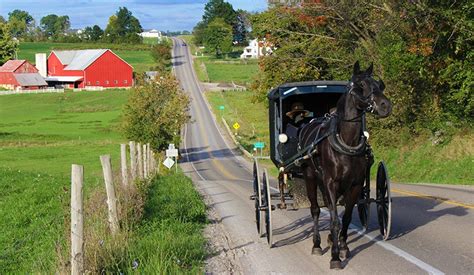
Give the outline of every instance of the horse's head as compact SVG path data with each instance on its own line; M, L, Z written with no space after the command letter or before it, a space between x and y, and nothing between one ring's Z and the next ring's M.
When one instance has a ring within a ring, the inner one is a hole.
M373 78L373 64L371 64L367 70L361 72L358 60L354 65L353 73L351 81L351 87L349 93L354 97L356 108L360 110L370 112L382 118L389 116L392 109L392 105L390 101L383 93L385 86L382 80L377 80Z

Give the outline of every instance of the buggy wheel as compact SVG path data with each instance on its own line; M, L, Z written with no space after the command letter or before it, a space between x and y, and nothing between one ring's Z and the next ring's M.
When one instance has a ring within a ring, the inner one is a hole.
M271 248L273 244L272 237L272 219L271 215L272 209L271 199L270 186L268 174L267 169L264 169L263 176L263 204L265 211L265 225L267 241L269 245L270 249Z
M387 240L389 238L391 226L391 203L390 182L385 164L382 160L378 166L377 172L376 185L376 193L377 213L380 231L381 235L383 236L383 240Z
M364 232L367 231L369 223L370 211L370 201L369 203L370 195L370 191L369 186L370 188L370 181L368 184L366 181L366 184L362 189L360 193L357 205L357 208L359 215L360 222L362 226Z
M262 206L262 185L261 185L259 169L257 159L254 160L253 169L253 188L254 194L255 214L255 218L258 236L261 237L263 233L262 230L262 224L263 220L262 220L260 207Z

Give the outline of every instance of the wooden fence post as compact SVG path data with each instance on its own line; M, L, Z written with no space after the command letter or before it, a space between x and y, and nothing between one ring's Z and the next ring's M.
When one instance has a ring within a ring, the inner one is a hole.
M156 168L155 159L154 153L150 148L150 162L151 172L153 176L154 176L156 172Z
M114 189L112 172L111 161L110 155L101 155L100 158L102 166L107 195L108 214L109 220L109 224L112 234L114 234L118 231L119 227L118 222L116 202L115 189Z
M150 143L147 143L148 160L148 167L149 173L152 177L154 172L153 170L153 168L152 159L153 159L152 152L151 148Z
M138 143L136 144L137 152L137 157L138 175L140 179L143 179L144 177L143 164L142 151L142 147L140 143Z
M82 274L84 269L84 254L83 250L84 246L83 233L83 166L79 165L73 164L71 174L71 274L76 275Z
M128 184L128 171L127 167L126 148L126 144L121 144L121 168L122 182L123 186L127 186Z
M137 168L136 150L136 146L134 141L130 141L129 143L130 151L130 158L131 176L133 182L137 177Z
M147 178L148 176L148 167L147 163L148 165L147 154L148 156L147 151L147 145L145 144L142 145L143 149L143 163L144 177Z

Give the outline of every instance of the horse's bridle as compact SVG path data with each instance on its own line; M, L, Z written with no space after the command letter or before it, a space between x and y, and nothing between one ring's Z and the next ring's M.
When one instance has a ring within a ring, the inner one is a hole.
M350 85L349 94L354 97L366 106L368 106L364 109L359 109L360 111L372 113L376 110L375 109L376 104L373 98L374 93L374 89L372 87L370 93L366 96L361 95L353 91L357 88L359 88L363 89L363 87L356 87L355 83L352 80L349 85Z

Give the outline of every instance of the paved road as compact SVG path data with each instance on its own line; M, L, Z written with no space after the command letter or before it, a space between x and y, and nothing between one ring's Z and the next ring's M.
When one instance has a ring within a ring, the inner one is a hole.
M329 270L330 253L326 253L322 256L311 256L311 228L312 224L308 208L297 211L283 211L277 210L273 212L275 246L269 249L265 239L257 237L254 220L253 202L248 199L252 191L250 163L231 150L230 142L222 136L213 116L210 112L192 68L192 62L188 48L179 39L175 39L173 54L174 69L183 89L191 95L192 101L190 112L194 122L187 124L183 132L184 140L180 149L183 155L181 166L188 175L192 177L199 189L207 194L211 201L211 206L218 214L226 233L229 249L239 266L237 270L246 274L265 274L270 273L293 274L305 274L334 271ZM358 217L354 214L353 225L348 241L352 254L351 258L343 262L345 268L337 273L357 273L361 274L378 273L395 273L474 274L474 210L472 206L474 194L474 189L467 187L416 185L394 185L392 238L385 242L380 240L375 215L371 214L371 224L369 232L363 233L359 231ZM321 222L323 230L322 235L323 240L327 239L329 214L323 211ZM374 204L370 213L376 213Z

